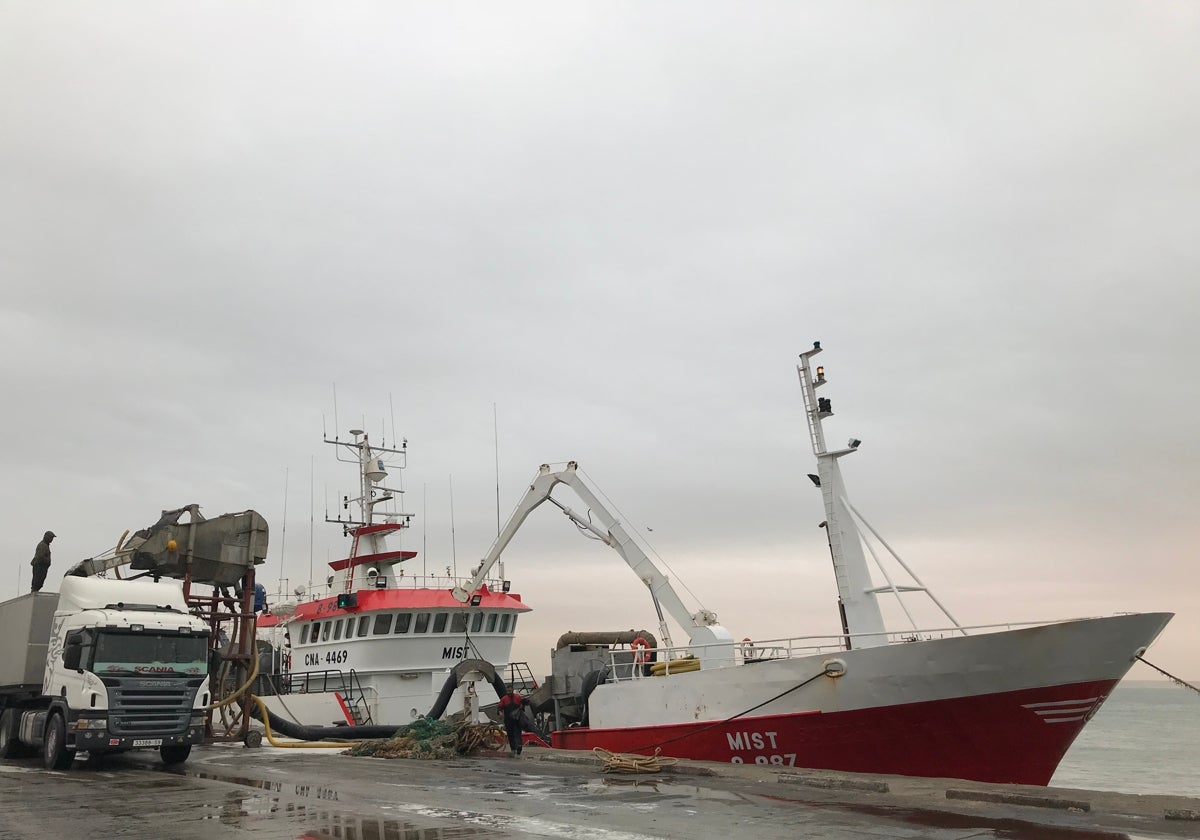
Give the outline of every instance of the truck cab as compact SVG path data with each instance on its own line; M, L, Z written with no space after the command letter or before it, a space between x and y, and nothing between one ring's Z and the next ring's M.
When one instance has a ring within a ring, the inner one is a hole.
M180 583L172 580L157 582L65 577L50 622L44 601L32 608L28 645L0 652L0 705L0 756L9 757L37 748L47 769L66 769L77 754L99 755L136 749L157 748L164 762L172 765L186 760L193 744L203 741L205 708L209 703L207 624L188 612ZM34 670L38 656L43 658L42 683L35 693L28 684L10 682L23 668L26 675ZM27 599L44 599L54 593L35 593L0 605L0 623L11 624L10 613L22 612L17 605Z

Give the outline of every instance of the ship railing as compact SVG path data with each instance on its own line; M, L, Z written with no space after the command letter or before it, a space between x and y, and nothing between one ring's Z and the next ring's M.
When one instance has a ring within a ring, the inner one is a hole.
M337 669L329 669L320 671L263 675L272 689L269 693L283 696L296 694L337 692L350 709L358 724L369 724L373 722L370 710L371 704L368 698L368 691L377 697L377 692L374 686L364 686L361 681L358 672L352 669L347 673Z
M539 688L539 684L527 662L511 662L505 670L507 675L506 685L524 696Z
M373 721L368 701L357 671L350 669L347 690L343 695L343 699L351 711L357 725L371 725Z
M375 577L376 587L382 589L444 589L449 590L459 586L465 587L471 582L471 578L451 575L423 574L398 574ZM332 583L330 586L315 586L302 596L302 600L316 600L329 597L334 587ZM497 579L487 579L482 582L491 592L504 592L504 586L507 582L511 586L511 581ZM281 607L277 612L288 607Z
M700 667L705 668L842 653L853 647L855 638L876 640L881 635L864 633L792 637L757 641L746 638L740 641L658 648L644 655L628 649L615 648L610 651L609 674L616 681L651 676L656 670L662 672L664 667L653 668L656 663L672 662L668 672L680 673ZM886 632L887 644L906 644L964 635L995 633L1031 627L1085 620L1081 618L944 627ZM699 665L688 668L688 660L698 660Z
M465 586L471 582L471 577L440 574L398 574L390 577L387 588L418 588L452 589L458 586ZM503 592L505 581L498 578L486 579L482 582L491 592Z
M840 652L855 647L854 639L877 639L880 634L862 633L795 637L758 641L744 640L737 644L739 654L743 660L751 662L767 659L784 659ZM893 631L884 634L887 644L905 644L966 635L979 635L1086 619L1074 618L1047 621L1032 621L962 626L949 626Z
M351 686L345 673L337 668L318 671L304 672L292 672L282 681L283 693L287 694L340 692L344 694L350 692Z

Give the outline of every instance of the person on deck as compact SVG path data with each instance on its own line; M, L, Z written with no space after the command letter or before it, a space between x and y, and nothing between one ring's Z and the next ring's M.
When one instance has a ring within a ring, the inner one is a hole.
M514 689L510 688L506 694L500 698L499 705L512 754L520 756L522 749L522 732L524 728L523 718L526 702Z
M46 531L42 540L36 547L32 561L33 573L31 592L39 592L44 584L51 561L50 544L56 536L52 531Z

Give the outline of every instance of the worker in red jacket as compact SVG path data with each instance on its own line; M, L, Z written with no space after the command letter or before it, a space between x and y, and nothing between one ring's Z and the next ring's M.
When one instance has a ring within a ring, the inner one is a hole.
M524 727L523 717L527 702L511 687L506 694L500 698L498 705L502 716L510 747L513 755L520 755L522 748L522 731Z

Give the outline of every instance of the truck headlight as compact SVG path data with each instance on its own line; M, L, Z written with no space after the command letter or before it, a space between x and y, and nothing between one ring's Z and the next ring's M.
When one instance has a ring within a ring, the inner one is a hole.
M77 730L103 730L107 729L107 718L80 718L75 722L74 727Z

